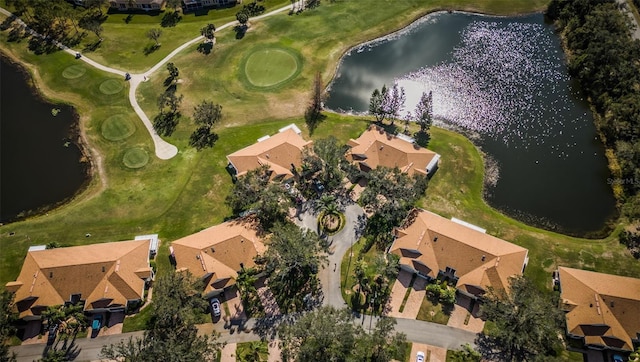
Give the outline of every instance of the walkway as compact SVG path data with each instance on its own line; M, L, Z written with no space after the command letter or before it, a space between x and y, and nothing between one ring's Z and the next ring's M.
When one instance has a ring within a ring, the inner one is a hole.
M165 160L173 158L178 152L177 147L167 142L158 135L154 129L152 123L139 105L136 98L136 92L139 85L179 53L196 42L203 40L201 35L191 40L186 42L177 48L146 72L139 74L131 74L129 94L129 100L134 110L143 123L150 135L154 143L155 153L158 158ZM83 55L79 60L83 61L88 64L97 69L124 77L127 72L103 65ZM252 21L259 20L291 9L293 5L291 4L256 17L251 18ZM68 53L74 57L81 52L70 48L60 43L55 43L59 48ZM216 31L218 31L237 25L238 21L232 21L217 28ZM18 18L19 22L24 25L28 32L36 36L41 36L27 26L22 20ZM0 7L0 13L10 17L14 15L4 8Z

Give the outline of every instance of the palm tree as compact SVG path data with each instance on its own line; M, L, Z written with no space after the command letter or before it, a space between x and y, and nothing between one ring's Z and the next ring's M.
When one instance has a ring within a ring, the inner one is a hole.
M337 214L339 211L336 201L336 197L332 195L328 194L324 194L316 201L316 205L319 211L323 212L326 214Z
M256 341L244 343L241 348L238 348L237 355L237 360L240 362L260 362L267 361L269 353L268 350L268 346L266 342Z

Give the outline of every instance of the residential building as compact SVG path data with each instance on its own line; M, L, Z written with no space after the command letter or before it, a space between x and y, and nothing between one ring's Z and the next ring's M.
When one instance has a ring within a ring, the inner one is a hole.
M380 127L372 125L369 129L362 134L357 140L352 139L347 143L351 147L346 156L348 160L357 164L361 170L367 172L379 166L391 168L397 168L411 176L416 173L427 175L431 175L437 169L440 155L416 144L412 138L404 135L392 135L386 132Z
M89 314L109 312L124 312L130 307L140 305L145 295L146 283L153 279L154 274L149 262L149 248L150 240L138 240L49 249L42 247L32 247L28 252L19 275L16 281L7 283L6 289L15 293L15 304L19 313L19 317L25 320L40 320L40 314L49 306L61 305L67 303L83 303L85 312Z
M264 165L268 166L271 173L271 179L279 181L285 180L293 177L294 169L301 166L304 149L312 146L312 141L306 141L301 136L301 131L294 123L279 130L279 133L272 136L265 136L261 138L254 144L233 153L227 156L230 167L236 176L241 176L252 170Z
M109 0L110 6L113 9L124 11L133 10L154 11L158 11L163 10L165 6L166 0Z
M604 360L612 360L613 354L617 352L632 352L640 343L640 279L564 267L558 267L558 284L561 290L560 303L560 308L566 312L566 332L569 338L581 343L585 349L602 350Z
M188 11L193 10L210 7L230 7L234 6L242 1L236 0L183 0L184 7Z
M227 288L234 286L239 271L245 268L250 268L255 266L254 258L264 252L266 248L262 241L257 235L255 223L239 219L214 226L172 242L170 250L177 271L188 271L195 276L203 279L206 284L204 292L207 299L220 294Z
M450 220L428 211L415 209L410 213L406 226L396 230L396 239L388 251L399 256L401 268L427 280L438 279L447 281L449 285L456 286L459 296L475 300L487 291L487 287L508 290L509 277L521 275L528 261L528 250L488 234L481 228L454 218Z

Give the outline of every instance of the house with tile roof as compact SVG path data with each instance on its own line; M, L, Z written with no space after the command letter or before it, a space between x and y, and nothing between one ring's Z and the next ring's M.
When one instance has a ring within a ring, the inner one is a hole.
M271 173L271 180L284 180L293 177L293 168L300 167L302 163L303 150L311 146L313 142L304 140L301 135L301 131L294 123L288 126L280 129L278 133L272 136L265 136L261 138L254 144L233 153L227 156L230 168L232 169L236 176L241 176L254 169L267 165Z
M436 279L445 280L451 285L456 287L459 295L475 300L487 291L487 287L508 290L509 277L522 274L528 261L528 250L488 234L483 229L456 219L449 220L431 212L415 208L410 214L404 227L396 230L396 239L388 251L399 256L401 268L428 280Z
M413 139L407 136L399 134L394 136L386 132L380 127L373 125L357 139L352 139L347 143L351 148L347 151L346 158L351 162L355 163L363 171L367 172L380 166L391 168L397 168L411 176L416 173L427 175L431 175L437 169L440 155L416 144Z
M565 311L566 325L566 332L569 338L580 341L586 349L602 350L604 355L614 352L632 352L634 348L640 345L640 279L564 267L559 267L557 273L559 286L561 291L560 302L560 308Z
M205 281L205 297L210 298L221 293L227 288L234 286L239 271L245 268L250 268L255 266L254 258L264 252L266 248L261 238L257 235L255 223L239 219L214 226L172 242L170 252L175 261L177 271L188 271L195 276L201 278Z
M19 317L25 320L39 320L42 312L49 306L61 305L67 303L82 303L86 313L125 312L131 305L138 305L144 299L146 283L152 280L154 275L149 263L149 248L150 240L138 240L49 249L39 248L31 248L26 257L19 275L15 281L6 284L7 289L15 294L15 304L19 313Z

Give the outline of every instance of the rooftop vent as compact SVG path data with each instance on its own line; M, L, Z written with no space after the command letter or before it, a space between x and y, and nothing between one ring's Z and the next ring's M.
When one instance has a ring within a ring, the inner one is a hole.
M437 242L438 238L437 236L435 237L434 237L433 241L436 242Z
M49 274L49 278L53 278L53 272L50 272Z
M486 257L485 255L482 255L481 260L484 261L485 261Z

